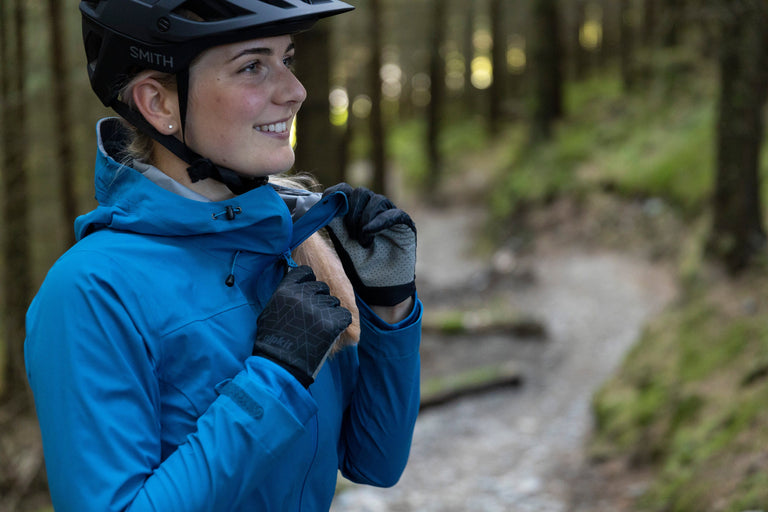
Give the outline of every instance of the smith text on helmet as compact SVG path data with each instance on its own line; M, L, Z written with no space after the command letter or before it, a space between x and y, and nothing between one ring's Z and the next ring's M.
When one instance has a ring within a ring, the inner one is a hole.
M174 62L173 61L173 56L165 55L158 52L145 49L135 46L130 46L129 50L131 58L154 66L158 66L169 69L173 69Z

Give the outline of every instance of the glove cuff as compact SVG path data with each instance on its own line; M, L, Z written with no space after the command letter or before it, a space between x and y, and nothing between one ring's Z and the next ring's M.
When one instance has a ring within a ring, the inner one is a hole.
M406 300L410 297L414 296L416 289L414 280L409 283L400 285L384 287L367 287L361 284L356 290L359 297L368 305L381 306L385 306L389 307L394 306Z
M305 372L296 367L278 359L258 349L254 349L253 354L255 356L261 357L273 362L287 371L306 389L314 382L314 379Z

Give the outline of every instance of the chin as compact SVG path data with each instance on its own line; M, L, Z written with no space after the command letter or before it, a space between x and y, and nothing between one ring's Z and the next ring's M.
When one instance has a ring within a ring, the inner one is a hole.
M248 166L247 164L237 166L237 168L231 168L235 171L244 176L254 177L269 176L289 171L292 167L294 163L294 158L292 158L279 161L261 162L257 165Z

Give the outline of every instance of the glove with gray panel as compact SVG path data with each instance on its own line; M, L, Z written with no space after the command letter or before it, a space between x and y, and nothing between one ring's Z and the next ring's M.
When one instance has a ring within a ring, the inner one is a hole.
M416 236L416 229L412 219L384 196L363 188L353 188L344 182L324 190L324 196L341 190L348 199L349 209L345 216L333 219L328 226L330 237L356 293L369 305L394 306L414 295L415 291Z

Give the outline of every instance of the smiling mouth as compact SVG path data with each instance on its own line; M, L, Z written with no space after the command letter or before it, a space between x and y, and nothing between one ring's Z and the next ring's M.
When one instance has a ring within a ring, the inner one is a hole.
M258 126L256 126L255 130L262 132L279 133L283 133L287 131L288 127L287 122L279 122L277 123L269 124Z

